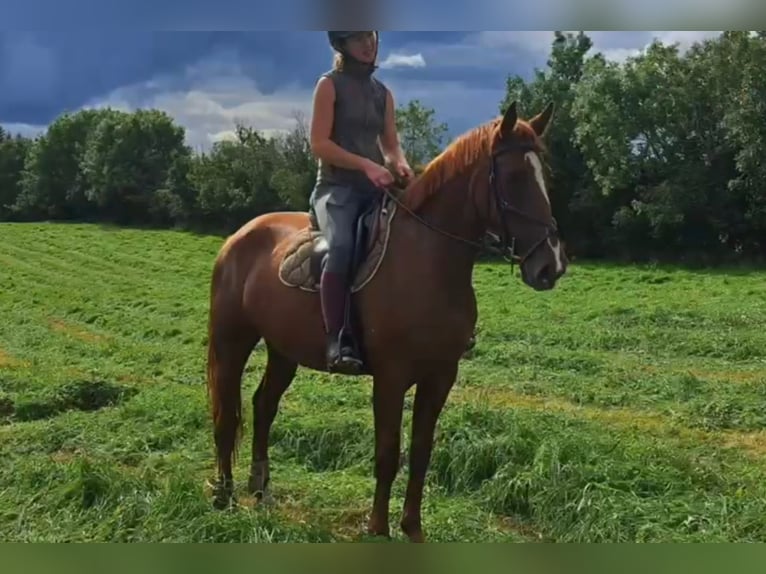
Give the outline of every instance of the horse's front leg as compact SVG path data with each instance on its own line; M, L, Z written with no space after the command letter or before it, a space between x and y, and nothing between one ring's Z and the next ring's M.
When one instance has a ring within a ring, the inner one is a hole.
M456 378L458 365L455 363L446 365L441 371L419 382L416 391L413 412L409 472L409 477L401 523L401 528L412 542L425 542L425 537L422 530L421 507L424 484L431 457L436 423Z
M407 378L400 373L392 373L375 376L373 384L373 398L375 433L375 467L376 485L372 511L368 525L368 534L389 537L389 503L392 484L399 469L402 414L405 394L409 384Z

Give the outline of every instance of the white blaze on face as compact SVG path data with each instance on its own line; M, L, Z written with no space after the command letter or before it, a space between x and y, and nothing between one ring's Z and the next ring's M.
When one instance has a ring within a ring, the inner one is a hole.
M544 181L542 164L540 159L536 152L531 151L526 153L526 158L531 164L533 168L536 182L540 191L550 207L550 200ZM552 241L549 237L547 242L553 253L556 263L556 271L560 273L563 269L561 247L561 243L557 238Z

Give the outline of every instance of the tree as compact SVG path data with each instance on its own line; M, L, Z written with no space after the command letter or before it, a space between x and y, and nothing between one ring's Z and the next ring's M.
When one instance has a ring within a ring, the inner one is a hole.
M545 69L536 69L531 80L527 81L519 75L509 76L506 80L506 93L499 106L502 114L511 102L517 101L521 114L527 116L540 112L551 100L555 105L555 117L545 141L549 150L551 176L548 185L556 218L563 232L569 239L570 251L593 251L594 224L603 216L594 216L592 209L596 204L592 199L593 184L584 157L573 136L576 123L572 111L575 89L581 80L584 69L589 59L587 55L593 44L589 36L582 32L575 34L556 31L553 36L550 54Z
M52 122L45 134L36 139L27 155L21 182L21 188L14 210L24 217L38 217L58 219L77 219L90 217L93 213L85 193L87 188L81 168L81 162L88 136L93 127L101 118L114 112L108 109L86 110L75 113L65 113Z
M556 215L571 255L582 256L685 258L693 254L735 256L763 254L766 236L766 78L762 72L766 54L766 32L729 32L682 50L656 41L641 53L622 62L607 61L584 33L554 33L547 65L529 77L508 76L500 111L515 99L524 117L539 112L551 99L556 105L556 116L545 142L550 152L548 185ZM270 138L250 127L238 124L234 141L219 142L207 153L194 154L183 144L184 132L169 116L152 109L129 114L107 109L65 114L55 120L44 135L31 140L12 136L0 128L0 218L112 219L173 225L204 224L210 231L228 231L258 214L281 209L305 210L316 178L316 162L310 150L307 124L299 115L291 132ZM415 99L397 108L397 125L405 154L416 171L442 150L447 124L436 122L436 113Z
M280 162L276 141L265 137L256 130L239 124L236 128L237 139L217 142L209 153L202 154L194 160L189 176L192 184L197 191L199 216L208 221L215 221L224 229L229 230L262 213L279 209L287 209L287 205L273 186L272 177Z
M308 123L303 115L296 113L295 118L296 123L294 129L287 134L276 138L276 145L279 162L274 172L271 183L281 199L290 209L304 211L309 208L309 198L315 184L317 169L317 163L311 150Z
M741 236L742 207L736 195L728 192L729 182L733 176L736 147L743 140L732 137L737 114L744 109L732 99L742 85L750 58L745 47L750 41L746 33L730 33L719 38L695 45L685 54L681 54L677 45L651 44L646 51L620 65L596 58L587 65L584 76L575 91L575 137L601 194L614 210L608 243L626 248L636 255L642 251L713 252L731 248L733 236ZM740 133L751 134L757 112L747 120L748 129Z
M14 137L0 128L0 220L9 219L12 215L13 206L16 202L21 189L21 179L27 154L32 144L31 140L20 135Z
M418 170L440 153L448 130L447 124L437 122L435 118L435 111L422 105L418 99L409 101L406 105L399 105L396 112L396 124L402 148L407 159L414 169Z
M82 169L88 183L87 197L96 204L105 216L121 222L167 222L171 220L171 215L183 212L186 196L184 185L185 164L191 152L184 142L184 129L176 125L170 116L158 110L139 110L132 113L114 112L103 116L90 133L82 161Z
M730 32L725 35L725 40L738 57L728 59L738 61L734 73L740 74L740 80L732 94L726 115L729 140L736 148L735 162L736 174L729 183L728 191L733 195L737 204L729 209L729 213L738 215L736 225L732 225L727 239L734 243L735 248L748 250L757 253L763 253L766 246L766 160L766 77L762 68L766 60L766 33L761 32L755 37L740 33Z

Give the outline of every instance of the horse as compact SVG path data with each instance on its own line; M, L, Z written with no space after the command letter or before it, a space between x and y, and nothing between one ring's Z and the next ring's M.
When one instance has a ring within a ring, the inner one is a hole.
M421 514L424 483L430 462L436 424L457 376L460 361L475 331L477 304L472 283L472 271L482 248L492 245L519 267L523 283L537 291L551 290L566 271L568 263L547 193L541 158L544 151L543 139L553 114L553 103L527 121L519 118L515 101L500 115L458 136L397 194L389 188L381 192L383 199L367 229L370 237L361 250L361 266L374 260L363 281L356 281L351 306L358 323L366 370L361 376L372 376L375 490L367 526L368 535L390 538L389 507L392 484L399 470L401 430L405 393L415 385L407 490L399 526L411 542L425 542ZM220 509L232 504L234 489L232 466L242 435L241 382L244 368L254 347L263 340L267 355L265 370L253 397L252 455L248 489L259 501L269 493L269 435L282 397L300 367L326 372L325 336L317 287L317 258L304 253L321 254L321 236L309 212L271 212L255 217L226 239L216 257L212 271L208 328L207 386L211 406L218 475L213 488L213 505ZM295 261L303 248L302 280L289 281L285 261Z

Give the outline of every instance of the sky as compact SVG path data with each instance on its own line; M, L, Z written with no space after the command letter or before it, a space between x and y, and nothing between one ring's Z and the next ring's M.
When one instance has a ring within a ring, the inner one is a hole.
M186 129L188 143L197 150L206 150L216 141L231 136L236 121L242 122L268 134L292 128L297 113L310 118L312 90L319 75L330 68L332 53L324 31L206 31L202 30L156 31L86 27L75 30L63 26L39 31L0 31L0 125L11 131L35 136L62 112L105 106L127 110L150 106L167 111ZM390 87L398 104L415 98L436 111L437 119L447 123L452 137L497 115L508 74L532 75L535 67L544 67L553 37L552 31L476 31L464 32L382 31L378 77ZM672 31L589 32L597 50L614 59L622 59L646 47L654 37L686 47L695 41L713 36L718 32Z

